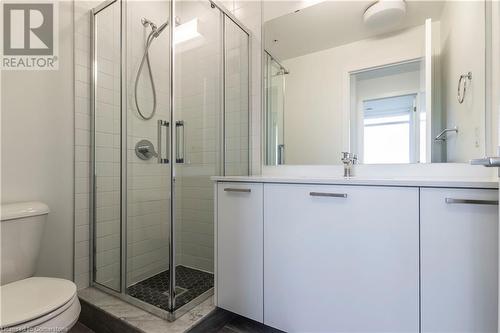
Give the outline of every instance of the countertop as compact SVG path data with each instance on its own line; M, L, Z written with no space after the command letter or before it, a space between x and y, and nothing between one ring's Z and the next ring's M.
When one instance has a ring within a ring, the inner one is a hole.
M393 186L416 187L434 187L457 188L485 188L498 189L500 183L495 179L479 179L475 178L467 179L463 179L421 178L392 178L380 179L355 177L347 179L337 177L325 178L303 177L287 177L265 176L217 176L210 178L215 182L241 182L264 183L279 183L302 184L340 185L353 185L376 186Z

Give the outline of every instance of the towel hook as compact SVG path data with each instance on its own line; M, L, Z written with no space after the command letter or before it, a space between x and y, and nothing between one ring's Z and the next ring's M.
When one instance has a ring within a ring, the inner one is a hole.
M458 82L457 95L458 102L461 104L463 103L465 98L467 87L467 78L470 82L472 79L472 72L469 71L467 74L461 74Z

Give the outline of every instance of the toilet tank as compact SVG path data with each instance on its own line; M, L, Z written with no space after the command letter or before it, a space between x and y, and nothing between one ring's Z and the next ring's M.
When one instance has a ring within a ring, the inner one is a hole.
M43 232L46 219L49 209L46 204L39 202L18 202L20 203L2 204L0 213L1 217L0 226L0 285L27 278L34 275L40 247Z

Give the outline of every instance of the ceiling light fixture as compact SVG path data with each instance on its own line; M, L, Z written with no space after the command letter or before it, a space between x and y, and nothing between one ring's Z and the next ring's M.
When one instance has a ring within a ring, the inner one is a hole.
M363 15L363 20L365 24L371 28L376 29L386 29L394 27L398 25L406 15L406 4L404 0L379 0L366 9Z

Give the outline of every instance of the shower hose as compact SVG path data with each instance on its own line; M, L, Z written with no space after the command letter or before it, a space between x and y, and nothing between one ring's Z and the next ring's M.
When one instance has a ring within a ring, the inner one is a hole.
M134 90L135 104L138 112L141 118L145 120L151 120L155 114L157 106L157 101L156 90L152 70L150 61L149 56L149 49L152 43L155 38L155 31L152 31L148 36L146 42L145 49L136 77ZM146 116L141 109L138 102L137 92L138 88L138 83L145 61L147 64L148 71L151 84L153 97L153 108L149 116Z

